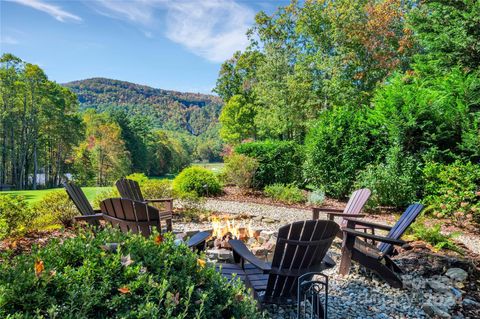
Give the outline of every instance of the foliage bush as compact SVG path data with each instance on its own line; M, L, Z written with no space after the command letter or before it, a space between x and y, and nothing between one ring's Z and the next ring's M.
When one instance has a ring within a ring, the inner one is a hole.
M148 181L148 177L143 173L133 173L129 175L124 178L129 179L138 182L140 186L141 185L145 182Z
M417 239L423 240L432 245L436 250L446 249L458 252L463 254L463 250L458 247L452 239L459 235L459 233L442 234L441 229L441 224L438 223L430 227L426 226L423 219L421 219L416 222L412 224L413 236Z
M323 112L310 130L306 138L306 161L304 167L304 175L308 182L316 188L323 189L327 195L337 198L344 198L350 193L357 173L365 168L367 164L373 162L380 152L375 150L381 148L382 142L379 138L373 144L373 138L369 132L369 124L366 120L366 111L360 108L337 107ZM300 170L297 166L294 170Z
M47 227L53 224L60 224L64 226L71 226L73 223L73 218L81 213L79 212L64 190L48 192L42 199L34 204L32 209L37 217L35 221L36 227L41 228Z
M254 177L257 170L259 166L259 162L255 159L241 154L232 154L226 158L223 174L227 182L233 184L242 189L247 189L252 187Z
M302 146L292 141L278 141L269 140L265 141L260 141L243 143L235 147L235 153L242 154L254 158L260 163L255 173L253 184L254 187L259 188L276 183L288 184L291 183L303 183L301 168L304 161L304 154Z
M149 179L141 184L141 188L144 198L169 198L173 197L172 181L167 179Z
M213 172L207 169L195 166L192 166L184 169L173 181L173 188L175 195L181 198L186 196L191 197L192 195L201 197L204 196L216 195L222 192L222 188L220 182Z
M467 74L457 68L444 72L438 72L434 65L428 64L417 64L414 71L404 74L397 74L391 77L388 84L378 89L373 99L373 108L369 115L369 122L372 123L371 128L379 136L385 139L390 146L399 145L405 153L420 158L427 154L433 160L441 162L450 162L460 157L464 157L474 161L479 159L480 140L478 136L478 127L480 117L475 116L474 107L480 105L480 75L475 73Z
M175 244L173 235L169 234L159 237L144 238L138 235L126 235L111 229L95 233L89 231L81 232L77 237L66 239L62 242L54 240L42 249L34 248L31 254L24 254L5 260L0 266L0 318L12 316L23 317L74 318L260 318L255 302L238 280L230 282L200 257L183 244ZM105 248L106 243L121 243L118 251L110 251Z
M305 202L306 198L302 190L297 187L297 186L293 184L283 185L285 184L275 183L277 184L267 185L264 189L265 195L274 199L290 204L296 203Z
M420 175L419 163L413 158L408 156L404 156L399 148L396 147L391 149L386 159L385 163L367 165L366 169L359 174L355 183L355 188L368 188L373 192L368 202L369 208L375 208L379 206L404 207L416 201L421 190L422 183Z
M441 218L446 217L451 218L457 221L463 221L473 219L480 223L480 165L466 162L457 161L448 165L432 162L427 163L423 171L425 182L425 195L424 202L428 207L428 211L437 217Z
M28 203L23 196L15 196L6 194L8 195L0 195L0 240L7 237L20 235L28 229L29 222L33 216L33 213Z

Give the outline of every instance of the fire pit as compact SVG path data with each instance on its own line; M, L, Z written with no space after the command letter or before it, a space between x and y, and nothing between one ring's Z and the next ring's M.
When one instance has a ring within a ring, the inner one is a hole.
M262 258L266 261L270 261L268 257L271 257L276 244L276 233L272 231L253 229L250 220L247 224L245 221L236 222L235 219L231 219L227 216L221 216L211 218L212 232L212 236L207 245L206 254L210 261L219 262L233 262L233 255L229 244L229 240L234 239L242 240L257 257Z

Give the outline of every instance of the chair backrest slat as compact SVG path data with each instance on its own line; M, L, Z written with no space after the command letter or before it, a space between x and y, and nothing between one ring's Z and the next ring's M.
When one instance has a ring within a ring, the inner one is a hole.
M345 215L346 214L359 214L368 200L371 194L371 193L370 189L366 188L362 188L357 190L352 193L346 206L344 210ZM341 223L342 228L347 226L347 222L348 221L344 220Z
M82 215L90 215L94 214L94 211L92 207L81 188L73 183L74 182L68 182L65 186L66 191L69 197L73 202L79 211Z
M124 178L118 180L115 184L118 190L121 197L131 199L137 201L144 201L144 198L141 192L140 186L139 185L136 181Z
M406 230L415 220L422 210L423 210L424 206L420 204L410 204L400 218L392 228L386 237L394 239L400 239ZM387 254L391 252L393 248L393 245L386 243L379 243L378 248L383 254Z
M158 209L157 209L146 204L146 203L123 198L110 198L101 202L101 207L102 213L106 215L105 220L109 222L114 227L118 227L124 232L140 233L144 236L147 237L151 235L153 229L157 229L159 233L161 230L161 226Z
M339 226L335 222L326 220L309 220L296 222L279 228L277 243L272 262L272 270L269 276L265 293L265 299L291 298L295 296L298 276L308 271L311 271L312 267L320 267L322 261L328 249L339 230Z

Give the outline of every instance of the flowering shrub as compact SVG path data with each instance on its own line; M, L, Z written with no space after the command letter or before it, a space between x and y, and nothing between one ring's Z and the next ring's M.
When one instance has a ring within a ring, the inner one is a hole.
M173 235L168 234L163 237L158 235L147 239L138 235L126 235L116 230L106 229L95 234L89 231L81 232L77 237L64 240L62 243L55 239L42 249L34 249L31 254L20 255L6 260L0 264L0 317L85 318L259 318L255 303L238 280L229 282L184 244L176 245ZM115 251L109 243L121 243Z
M435 216L440 218L445 217L450 217L457 221L468 221L473 219L480 223L480 165L457 161L452 164L446 165L432 162L427 164L423 170L425 181L425 196L424 201L428 206L428 210Z

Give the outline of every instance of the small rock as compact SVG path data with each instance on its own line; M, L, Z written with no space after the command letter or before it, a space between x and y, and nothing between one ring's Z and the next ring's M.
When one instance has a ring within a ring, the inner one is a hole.
M273 223L276 221L270 218L266 217L267 218L263 218L262 221L262 222L269 223Z
M471 299L467 298L465 298L462 303L463 307L467 309L479 309L480 307L480 303Z
M446 293L451 291L451 287L438 280L430 280L429 282L428 280L428 285L436 292L442 293Z
M262 221L263 217L264 216L254 216L252 219L252 220L257 221Z
M450 268L445 274L445 275L453 280L458 282L462 282L466 280L468 276L468 273L464 270L460 268Z
M438 307L430 303L426 303L422 305L422 309L424 310L427 315L433 318L434 317L445 319L450 319L451 317L448 313L442 310Z

